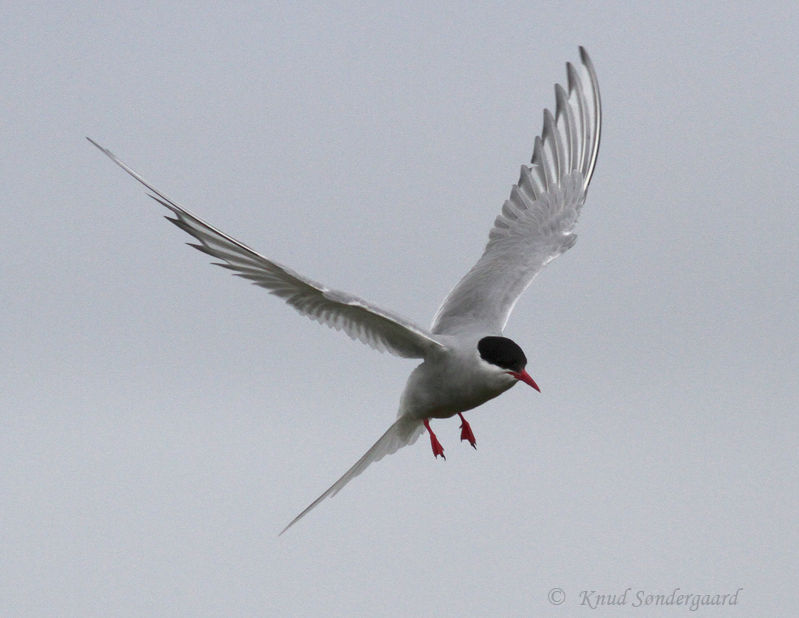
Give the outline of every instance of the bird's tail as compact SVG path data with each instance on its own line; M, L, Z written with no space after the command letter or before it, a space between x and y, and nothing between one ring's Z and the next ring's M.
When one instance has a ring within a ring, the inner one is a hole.
M401 415L361 458L340 478L329 488L300 513L281 531L281 535L322 501L326 498L334 496L340 490L351 480L361 473L372 463L378 461L387 455L392 454L403 447L414 443L424 430L421 420Z

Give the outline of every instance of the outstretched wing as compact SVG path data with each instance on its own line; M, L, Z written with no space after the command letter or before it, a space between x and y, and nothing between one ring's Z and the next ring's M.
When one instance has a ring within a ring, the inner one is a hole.
M402 416L389 428L367 452L337 481L298 515L281 531L281 535L326 498L333 496L354 478L362 472L372 463L378 461L387 455L392 454L401 448L414 443L424 430L421 420Z
M579 70L567 62L568 94L559 84L555 86L556 111L555 116L545 109L542 136L536 137L531 166L522 166L520 178L495 221L482 257L450 292L436 314L430 332L437 334L451 334L477 327L486 332L501 333L518 298L544 266L573 245L577 237L572 232L585 198L594 169L600 143L601 111L600 95L595 71L586 51L580 47L582 65Z
M402 357L413 358L424 358L430 350L444 347L430 333L402 318L372 305L355 296L325 287L261 255L240 242L211 226L176 203L155 188L108 150L88 138L86 138L124 170L152 192L151 197L174 213L175 217L167 219L199 241L190 245L222 261L216 264L225 268L278 296L300 313L316 321L336 329L381 351L387 351Z

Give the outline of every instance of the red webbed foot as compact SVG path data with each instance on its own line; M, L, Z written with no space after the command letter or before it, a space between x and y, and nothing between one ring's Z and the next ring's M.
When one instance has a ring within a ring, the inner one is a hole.
M468 422L464 418L461 413L457 413L462 422L461 427L461 441L467 440L471 445L472 447L476 449L476 442L475 437Z
M423 423L430 435L431 446L433 451L434 456L436 459L439 455L445 460L444 450L434 433L430 427L428 419L424 419Z

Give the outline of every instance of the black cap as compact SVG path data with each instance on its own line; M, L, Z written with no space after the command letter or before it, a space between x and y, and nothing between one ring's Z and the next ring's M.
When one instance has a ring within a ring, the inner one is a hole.
M527 361L525 354L517 344L508 338L495 336L489 336L481 339L478 343L478 350L482 359L503 369L516 372L520 372L525 368Z

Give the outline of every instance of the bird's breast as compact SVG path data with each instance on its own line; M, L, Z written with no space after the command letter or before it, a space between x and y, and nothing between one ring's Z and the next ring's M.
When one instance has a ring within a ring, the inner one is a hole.
M425 361L411 373L401 399L400 413L410 414L418 418L447 418L464 411L472 409L499 395L513 386L514 382L506 380L497 380L495 376L482 369L477 362L436 362Z

